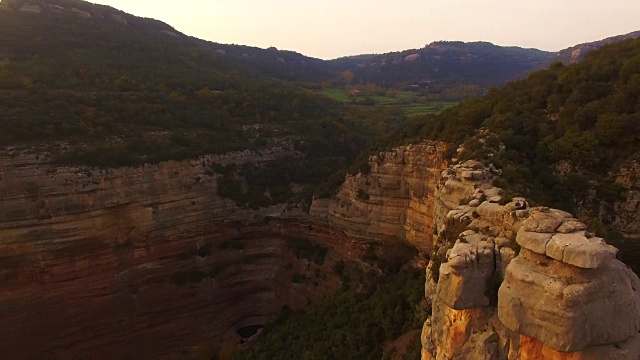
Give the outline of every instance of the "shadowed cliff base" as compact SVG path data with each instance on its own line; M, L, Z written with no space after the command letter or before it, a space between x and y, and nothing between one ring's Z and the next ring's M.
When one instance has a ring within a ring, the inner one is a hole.
M366 248L330 230L311 224L285 222L267 229L262 226L243 225L238 229L231 224L208 227L202 235L157 242L116 247L107 246L87 252L71 247L48 260L29 261L28 265L14 267L3 273L0 330L11 342L2 342L0 349L3 354L17 358L36 358L52 356L75 357L92 357L97 353L110 354L107 358L141 357L172 358L178 353L190 350L193 346L243 342L281 311L283 304L297 310L340 288L342 282L332 270L337 261L346 261L365 253ZM329 250L321 265L296 254L286 244L297 238L307 239ZM46 256L48 252L40 251L38 256Z

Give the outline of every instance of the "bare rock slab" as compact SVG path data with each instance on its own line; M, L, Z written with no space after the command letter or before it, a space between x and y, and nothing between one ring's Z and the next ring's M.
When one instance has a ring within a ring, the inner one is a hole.
M612 344L630 339L640 331L640 280L630 269L617 260L611 260L594 269L584 269L566 264L523 248L519 256L512 260L507 268L505 278L500 288L498 298L498 315L501 322L511 330L537 340L558 351L569 352L576 352L593 345Z

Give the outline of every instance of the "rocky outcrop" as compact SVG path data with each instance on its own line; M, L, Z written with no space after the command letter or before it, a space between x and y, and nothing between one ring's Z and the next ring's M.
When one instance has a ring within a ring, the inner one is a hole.
M607 261L594 270L581 269L536 253L523 247L519 256L509 265L505 279L498 296L498 314L501 322L511 330L539 341L556 351L569 352L579 352L590 346L619 343L637 336L640 329L640 282L635 274L620 262L615 260Z
M640 37L640 31L636 31L623 35L619 35L588 43L579 44L562 50L557 53L557 59L566 63L575 63L581 61L588 53L597 49L605 45L631 38L635 38Z
M419 54L415 53L417 54L412 54L405 56L404 61L407 62L413 62L419 59L420 58L420 54Z
M486 200L490 200L484 206L501 200L499 193L499 189L494 187L491 182L494 177L497 170L485 166L481 163L476 161L470 161L463 164L454 165L442 171L436 189L434 213L435 226L438 233L442 232L446 224L448 214L455 209L457 213L450 216L451 218L458 219L466 212L473 211L482 203Z
M461 186L460 175L468 171L479 171L478 163L468 162L443 173L440 192L453 194L452 189L461 189L457 198L467 195L457 208L437 208L455 201L439 202L435 212L446 213L442 228L436 241L436 249L428 268L427 292L431 292L432 316L424 325L422 337L424 359L605 359L614 358L634 360L640 359L640 281L635 273L615 258L616 250L589 232L586 226L566 212L542 207L516 209L514 201L501 205L499 195L491 196L478 204L476 197L480 190L493 194L499 190L489 186L487 176L479 176L476 185ZM447 254L441 266L436 261L443 250ZM451 235L451 228L462 229L459 233ZM436 272L439 278L437 284L431 279ZM457 182L450 182L452 175Z
M446 145L438 142L430 142L422 144L402 146L370 157L369 162L370 171L366 174L348 175L336 196L331 199L314 199L310 213L318 219L323 219L331 226L342 230L351 236L368 240L394 242L408 242L423 252L431 252L434 223L435 188L442 169L448 164L444 159Z
M640 280L629 268L615 259L616 249L608 245L600 238L590 237L585 232L586 227L567 213L541 208L534 211L523 224L518 233L516 241L522 246L521 254L509 265L498 299L498 312L500 319L509 329L542 342L556 351L577 352L594 345L615 344L635 337L640 329Z

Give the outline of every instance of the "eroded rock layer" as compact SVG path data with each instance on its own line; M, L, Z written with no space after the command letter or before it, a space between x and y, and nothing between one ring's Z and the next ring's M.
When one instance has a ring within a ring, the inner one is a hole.
M362 173L347 176L337 195L331 199L316 199L312 205L311 214L318 218L324 218L333 227L344 230L350 236L370 240L403 242L407 241L420 250L427 253L431 251L434 222L435 189L440 177L440 173L447 165L445 158L446 144L437 142L403 146L369 157L370 171L366 174Z
M107 358L175 358L181 353L192 354L194 346L239 341L238 329L246 326L263 325L285 306L296 309L340 287L340 281L330 269L336 261L361 257L365 250L363 243L346 237L343 233L308 221L303 212L282 206L254 211L240 208L216 195L216 175L210 172L208 164L213 161L261 161L260 155L239 153L223 158L206 157L195 161L168 162L150 166L102 170L85 168L55 167L26 154L0 159L0 335L0 354L9 358L96 358L100 354ZM322 265L295 255L289 242L306 238L329 249Z
M370 173L348 176L335 199L315 199L308 215L298 207L276 206L255 210L241 208L217 195L217 177L209 165L267 161L281 156L278 151L258 154L247 152L132 168L101 170L78 167L55 167L26 153L0 158L0 336L0 353L15 358L39 358L55 356L89 358L99 353L111 358L175 358L176 354L193 354L198 345L239 341L238 329L264 324L285 306L300 308L341 285L331 270L336 261L360 258L366 251L368 242L394 243L407 241L431 257L427 270L426 296L431 299L433 312L422 332L423 359L638 359L640 342L640 286L637 276L614 258L616 250L589 232L585 225L566 212L544 208L516 208L516 201L507 202L491 184L499 170L474 161L446 168L444 143L402 146L370 158ZM290 242L306 238L329 249L321 264L295 254ZM636 209L633 198L627 208Z

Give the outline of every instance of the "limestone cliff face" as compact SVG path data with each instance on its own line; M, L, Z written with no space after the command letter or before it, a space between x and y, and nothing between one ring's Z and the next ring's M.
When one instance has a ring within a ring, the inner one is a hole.
M234 203L216 196L216 175L210 172L208 164L267 160L279 155L272 153L238 153L189 161L169 162L132 168L100 170L76 167L57 167L26 153L17 153L0 158L0 336L0 353L9 358L95 358L99 353L111 358L176 358L177 354L191 351L194 346L239 341L237 330L245 326L264 324L285 305L295 309L339 288L341 282L330 270L335 261L359 257L366 251L363 244L323 225L311 222L301 210L277 206L257 211L238 208ZM323 265L295 256L287 242L302 238L309 239L330 248ZM292 282L295 273L303 275L304 281Z
M483 196L480 202L477 194L495 194L497 190L489 185L491 173L476 177L476 185L469 187L466 195L458 190L468 171L479 171L480 164L469 162L443 173L440 193L455 194L464 199L463 204L455 208L436 209L436 213L448 211L436 244L436 251L428 269L427 292L431 292L433 314L422 329L423 359L623 359L640 360L640 281L635 273L615 258L617 250L589 232L585 225L566 212L542 207L517 209L514 201L500 206L500 196ZM445 252L444 263L437 264L438 251ZM454 228L467 230L452 235L450 229ZM432 276L437 265L437 286Z
M431 252L434 221L435 189L441 172L447 165L445 158L446 144L437 142L430 142L421 144L403 146L369 157L370 172L366 174L349 175L335 197L331 199L315 199L310 212L314 217L325 219L330 226L344 230L348 235L370 241L396 241L408 242L423 252Z
M30 155L15 153L10 157L0 157L0 200L3 210L0 214L0 228L2 235L0 246L0 256L36 257L42 250L53 251L86 246L88 241L93 245L136 245L140 242L158 241L179 236L188 237L202 234L205 228L220 221L230 222L259 220L268 215L282 215L285 209L284 205L255 211L236 207L234 202L217 196L216 175L206 169L211 162L227 163L231 161L269 160L273 154L257 155L238 153L231 156L209 156L196 160L176 162L172 161L138 167L100 170L81 167L54 167Z

